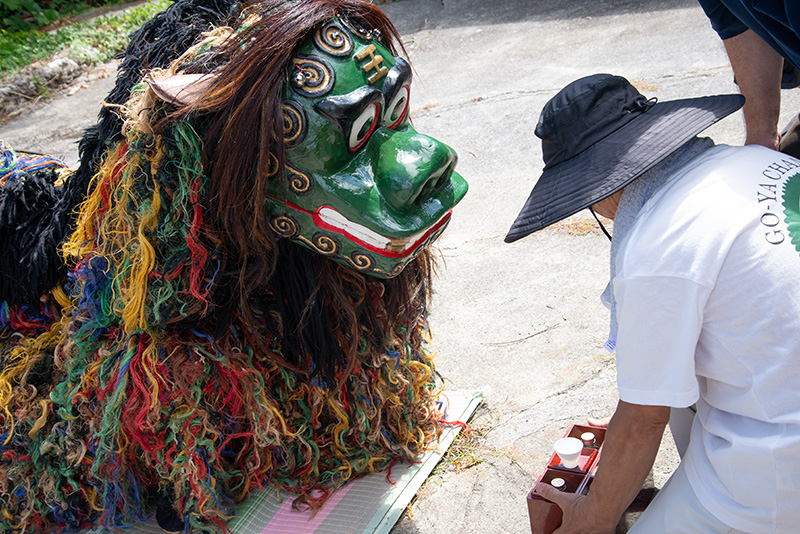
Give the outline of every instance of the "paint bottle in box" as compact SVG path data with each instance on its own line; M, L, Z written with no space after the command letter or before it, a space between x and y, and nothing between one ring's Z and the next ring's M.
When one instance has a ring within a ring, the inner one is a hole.
M596 441L595 433L589 432L582 433L580 438L582 442L584 447L589 448L594 448L594 449L598 448Z

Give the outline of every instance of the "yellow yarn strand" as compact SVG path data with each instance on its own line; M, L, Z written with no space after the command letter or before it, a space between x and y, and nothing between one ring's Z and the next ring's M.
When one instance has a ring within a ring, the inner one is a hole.
M128 302L125 305L122 316L124 323L124 328L127 333L133 333L137 330L145 330L147 326L146 319L145 305L147 296L148 278L155 265L155 250L147 238L146 233L155 230L158 220L158 215L161 205L161 201L158 184L154 182L154 190L149 207L143 215L137 230L137 238L138 248L134 252L133 264L131 270Z
M9 433L3 444L7 445L13 436L15 425L14 417L8 408L12 396L13 388L22 374L38 361L38 356L48 348L55 345L65 319L61 318L49 331L43 333L35 338L23 338L18 345L11 352L0 373L0 404L10 427Z
M32 440L36 439L38 431L45 425L48 417L50 402L49 400L41 399L39 403L42 410L42 414L28 433L28 435Z
M98 171L92 179L90 187L91 194L77 209L79 216L75 231L71 234L69 238L62 246L62 255L68 259L79 260L84 256L83 247L93 241L95 236L95 228L98 223L99 211L104 202L103 196L105 191L110 190L112 183L118 178L113 172L122 157L124 146L120 145L111 150Z

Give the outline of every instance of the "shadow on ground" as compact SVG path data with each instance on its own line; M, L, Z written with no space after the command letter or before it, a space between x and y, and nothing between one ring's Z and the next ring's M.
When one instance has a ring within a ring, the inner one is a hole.
M696 0L578 0L567 2L555 2L548 0L431 0L424 2L401 0L392 3L387 0L385 4L377 3L383 8L390 12L401 33L404 34L425 29L449 28L478 25L515 23L529 21L537 21L541 22L570 19L581 19L628 14L646 13L692 7L696 7Z

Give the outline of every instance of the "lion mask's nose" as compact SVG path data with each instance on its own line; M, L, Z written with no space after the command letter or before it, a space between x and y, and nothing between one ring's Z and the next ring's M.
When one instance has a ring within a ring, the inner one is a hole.
M402 212L408 212L417 209L417 205L432 195L437 189L448 181L457 161L457 155L452 148L428 136L411 131L403 132L385 131L375 131L374 137L382 137L374 166L376 184L383 198L392 209Z

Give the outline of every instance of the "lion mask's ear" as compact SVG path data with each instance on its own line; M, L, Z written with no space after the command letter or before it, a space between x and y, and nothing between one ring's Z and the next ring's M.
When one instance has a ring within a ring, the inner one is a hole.
M172 75L147 75L144 80L161 100L168 102L181 107L190 105L196 102L202 95L206 93L217 78L216 74L176 74Z

